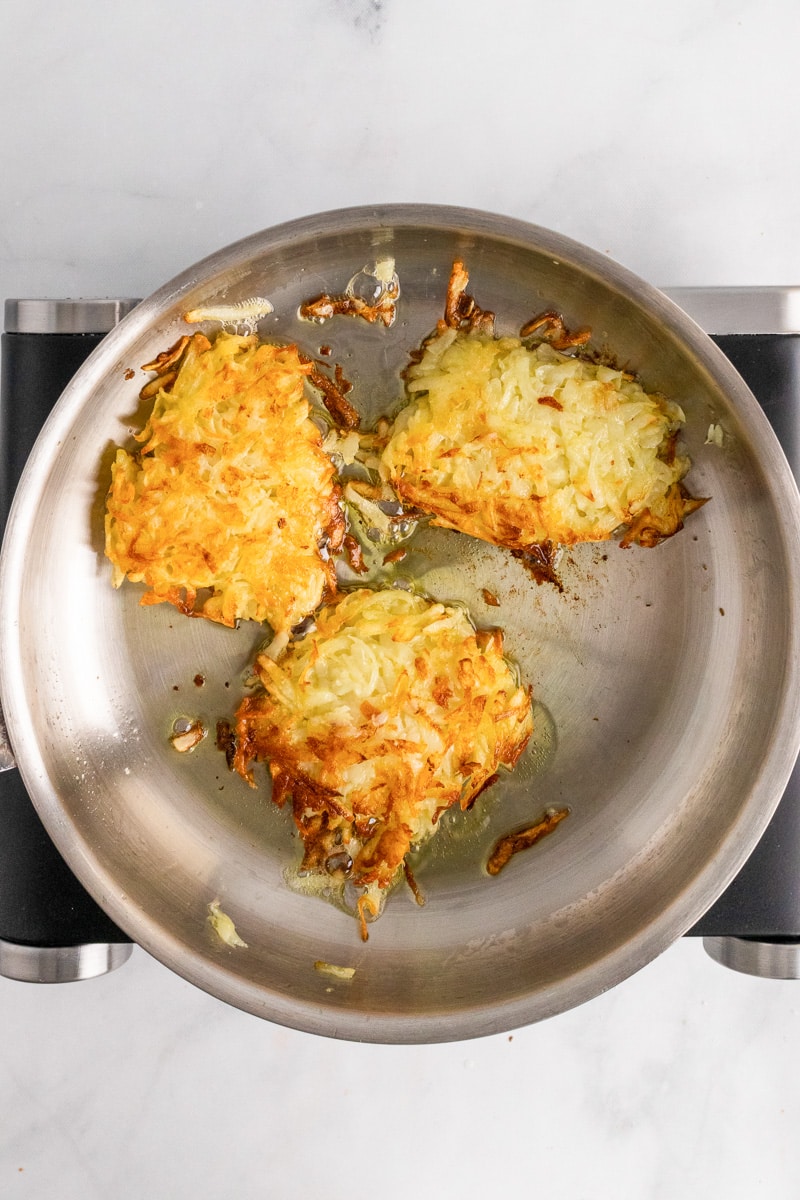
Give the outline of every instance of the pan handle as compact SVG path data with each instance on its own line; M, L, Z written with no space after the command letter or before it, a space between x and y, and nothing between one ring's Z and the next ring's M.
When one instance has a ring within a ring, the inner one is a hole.
M0 706L0 773L16 767L16 762L13 751L11 747L5 722L2 710L2 706Z
M140 301L135 298L112 298L93 300L21 298L5 300L0 395L0 538L15 489L30 451L41 426L66 385L94 348ZM0 772L14 768L16 763L0 704Z

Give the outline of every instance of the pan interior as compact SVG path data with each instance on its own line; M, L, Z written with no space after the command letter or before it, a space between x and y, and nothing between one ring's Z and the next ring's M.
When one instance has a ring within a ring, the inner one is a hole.
M9 530L4 576L3 692L17 754L34 800L54 839L80 878L132 937L195 983L250 1011L312 1031L375 1040L438 1040L491 1032L560 1011L597 993L647 961L697 919L743 861L777 802L796 751L797 500L785 462L756 403L707 340L658 295L562 238L487 218L396 210L309 221L257 236L205 262L146 302L107 340L73 382L36 447ZM114 593L101 546L110 445L129 442L142 376L137 370L186 330L180 315L190 307L268 296L276 311L259 326L263 337L297 342L315 356L325 343L354 386L351 397L369 423L398 406L406 357L440 316L450 264L463 256L478 303L497 312L499 332L515 333L534 312L556 307L570 324L592 326L594 342L684 407L692 494L712 497L680 534L654 551L610 545L577 547L560 564L564 593L537 583L506 553L449 531L422 529L397 572L437 599L465 602L478 625L502 625L508 652L535 693L536 732L522 762L459 820L448 820L415 869L425 908L398 889L363 944L354 920L286 882L300 855L290 818L270 804L265 772L255 792L230 773L213 740L217 719L231 717L264 630L245 624L233 631L137 603L143 589L127 584ZM297 320L298 304L321 291L339 292L358 269L384 255L394 256L403 294L391 329L339 317L322 327ZM557 832L489 879L483 866L496 837L537 818L551 804L572 810ZM168 737L179 718L201 719L211 733L192 753L176 754ZM221 944L207 921L208 903L218 898L248 948ZM320 962L356 968L347 980L315 967ZM710 423L723 426L723 445L705 444Z

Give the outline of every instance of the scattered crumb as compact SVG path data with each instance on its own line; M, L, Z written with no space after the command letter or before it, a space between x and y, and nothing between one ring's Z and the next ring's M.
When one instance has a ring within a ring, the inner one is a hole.
M207 735L207 730L200 720L188 721L180 718L175 722L174 730L169 739L174 749L182 754L194 749Z
M208 905L208 920L215 933L226 944L235 948L248 948L247 943L243 941L237 932L234 924L230 917L221 910L219 897Z
M352 979L355 974L356 968L352 967L346 967L328 963L318 959L314 964L314 968L321 973L330 975L337 979L348 980Z
M489 875L496 876L508 863L514 854L531 847L554 830L570 813L569 807L559 810L549 808L541 819L528 828L506 835L498 840L489 857L486 868Z

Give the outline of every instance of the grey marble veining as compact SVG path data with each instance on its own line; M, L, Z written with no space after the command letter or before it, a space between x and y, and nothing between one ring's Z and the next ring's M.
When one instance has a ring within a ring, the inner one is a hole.
M798 112L800 8L791 0L679 0L662 7L621 0L556 7L511 0L303 0L222 6L203 0L144 1L121 9L87 0L65 4L0 0L0 154L0 289L3 295L146 295L189 263L257 229L317 210L380 201L444 202L491 209L553 228L606 252L652 282L667 285L800 284ZM613 992L542 1025L473 1043L428 1047L373 1047L328 1042L262 1023L201 994L137 950L128 965L106 979L43 989L0 980L0 1195L75 1200L187 1197L214 1200L379 1194L383 1199L544 1195L550 1200L686 1200L701 1197L794 1199L800 1190L799 1121L800 985L739 977L710 962L696 942L683 941Z

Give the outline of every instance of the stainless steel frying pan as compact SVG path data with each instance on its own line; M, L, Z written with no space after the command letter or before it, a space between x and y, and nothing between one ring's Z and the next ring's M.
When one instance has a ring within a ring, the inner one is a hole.
M0 578L0 687L13 751L40 816L71 868L110 916L149 952L196 985L259 1016L317 1033L374 1041L437 1041L492 1033L555 1014L602 992L649 961L694 923L744 863L781 796L800 743L798 648L800 596L800 504L789 468L759 405L713 343L666 298L607 259L558 235L509 219L459 209L396 206L323 214L260 233L201 262L145 301L109 335L67 388L35 447L9 519ZM580 547L561 564L564 592L535 584L507 554L449 532L430 530L417 539L407 573L433 597L466 601L477 623L499 624L536 697L537 732L525 760L460 823L451 822L416 868L426 907L397 891L364 945L352 918L291 886L299 851L289 818L269 803L266 779L255 792L230 775L211 735L190 755L178 755L167 740L177 717L199 717L210 727L233 711L263 629L226 630L162 607L140 608L135 585L113 592L102 550L102 514L111 445L128 441L143 377L137 370L185 331L181 314L191 308L267 295L276 311L259 326L264 337L331 345L368 420L397 405L405 357L439 317L453 257L465 259L479 303L498 312L500 331L513 332L535 312L556 307L571 324L592 326L594 347L605 348L685 408L693 494L712 497L679 535L655 550ZM388 331L341 317L321 328L297 321L298 304L321 291L340 291L359 268L386 254L395 257L402 290L397 322ZM552 803L572 811L551 837L515 858L496 879L484 873L485 852L498 835L532 820ZM226 946L206 919L216 898L248 948ZM356 968L349 979L319 969L318 962ZM722 427L722 445L705 443L710 424ZM499 596L501 608L487 608L484 587Z

